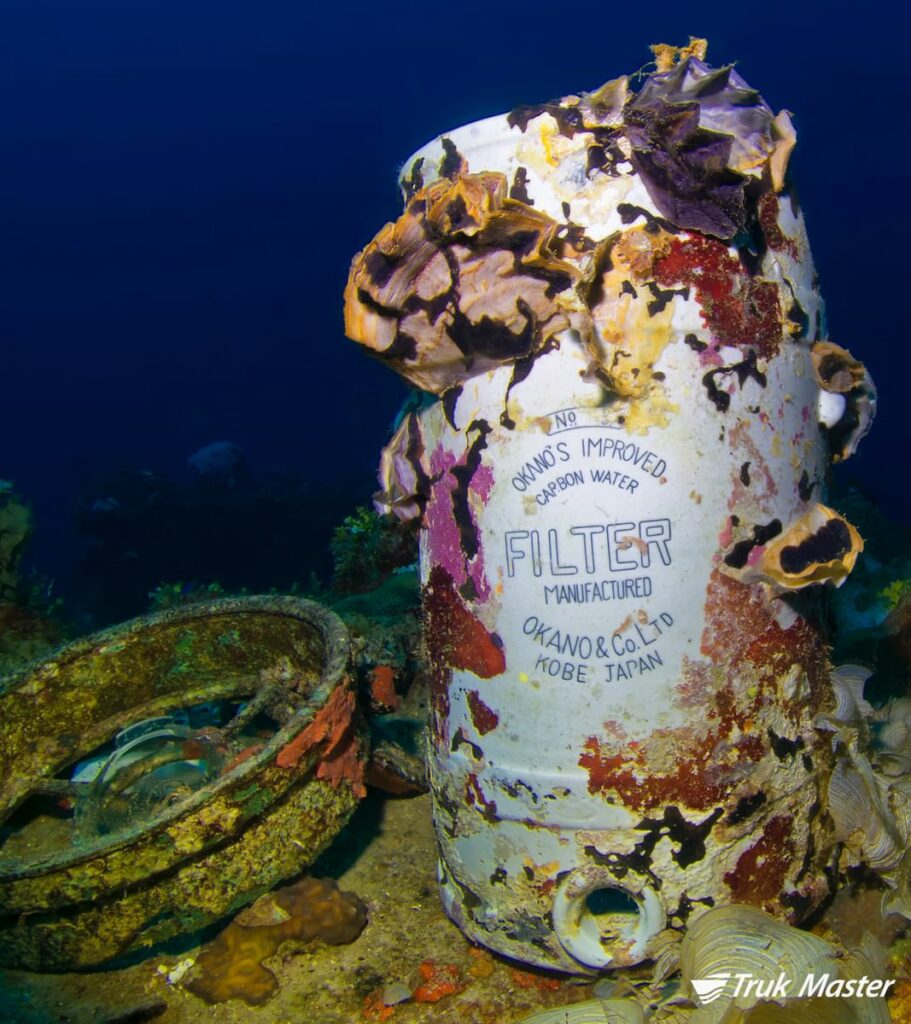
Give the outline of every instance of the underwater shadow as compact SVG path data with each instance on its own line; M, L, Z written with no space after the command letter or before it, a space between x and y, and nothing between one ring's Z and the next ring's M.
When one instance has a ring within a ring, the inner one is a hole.
M338 878L352 868L381 832L386 801L393 798L375 789L369 789L368 794L361 802L349 821L337 835L330 846L312 863L308 873L316 877Z

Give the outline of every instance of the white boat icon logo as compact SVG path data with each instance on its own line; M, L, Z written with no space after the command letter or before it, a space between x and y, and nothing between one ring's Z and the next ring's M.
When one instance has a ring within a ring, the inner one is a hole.
M716 973L700 979L693 979L691 983L701 1003L705 1005L711 1003L723 994L726 984L730 977L730 972Z

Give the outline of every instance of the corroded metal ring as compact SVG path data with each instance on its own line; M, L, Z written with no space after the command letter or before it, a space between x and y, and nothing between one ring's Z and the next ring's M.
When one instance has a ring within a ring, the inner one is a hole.
M260 747L197 790L145 821L55 850L0 855L0 962L40 969L63 969L89 965L209 924L310 864L346 821L363 793L362 770L366 751L354 717L355 703L348 676L349 643L346 628L334 613L312 602L294 598L263 596L206 602L142 617L71 643L0 684L0 819L4 822L34 794L52 794L64 784L55 777L132 723L205 701L252 699L267 690L283 703L277 729ZM292 683L275 688L283 673Z

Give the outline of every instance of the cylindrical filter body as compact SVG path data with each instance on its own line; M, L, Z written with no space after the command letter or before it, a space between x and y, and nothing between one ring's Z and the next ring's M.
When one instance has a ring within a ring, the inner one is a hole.
M813 717L832 703L824 638L791 594L814 582L842 582L862 545L854 529L820 501L832 442L847 452L865 428L873 391L864 370L837 346L819 347L822 312L800 213L790 198L741 168L743 225L729 201L693 212L668 203L641 154L634 103L615 82L597 94L470 125L425 146L405 167L406 214L355 261L348 293L348 331L440 400L407 413L383 456L381 507L422 517L421 562L427 644L433 679L430 767L443 899L448 913L471 937L515 959L574 972L635 963L655 953L657 936L721 901L749 902L796 920L825 898L830 857L819 792L832 760L831 741L813 728ZM851 379L839 392L821 367L830 357ZM364 327L373 315L395 331ZM768 164L778 138L769 128Z

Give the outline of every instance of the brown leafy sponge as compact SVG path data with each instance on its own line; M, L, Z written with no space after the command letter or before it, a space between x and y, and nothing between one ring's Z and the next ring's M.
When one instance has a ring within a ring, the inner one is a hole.
M199 955L191 977L185 983L186 988L209 1003L220 1003L232 998L240 998L250 1005L262 1005L279 990L278 978L261 962L276 953L285 941L303 943L318 939L332 945L348 944L359 935L366 922L366 908L355 895L339 891L333 880L304 877L293 885L268 893L238 915Z
M488 172L438 181L413 195L399 221L386 225L366 248L354 258L345 295L345 331L350 338L362 344L420 389L439 395L476 374L530 355L561 330L588 322L574 290L580 271L560 257L556 221L508 195L508 184L503 174Z

